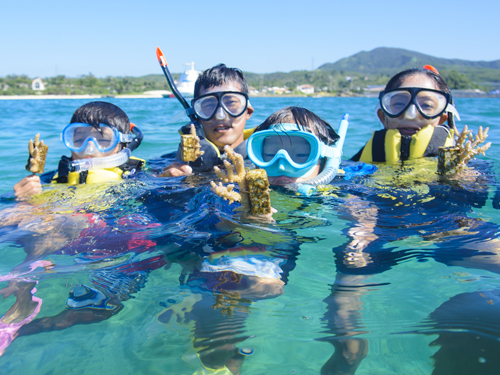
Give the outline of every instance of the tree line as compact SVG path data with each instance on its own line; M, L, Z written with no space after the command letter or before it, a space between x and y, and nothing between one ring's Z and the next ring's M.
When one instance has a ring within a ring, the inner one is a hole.
M314 86L316 93L320 91L334 94L347 91L352 92L363 92L367 87L375 85L385 85L391 77L385 74L367 75L342 71L327 71L318 69L311 71L294 71L287 73L282 72L262 74L244 72L250 86L262 92L265 89L275 87L286 88L295 94L297 86L307 84ZM128 94L141 94L146 91L159 90L170 90L168 85L163 75L156 74L140 77L111 77L99 78L90 73L76 78L72 78L61 75L53 77L42 78L46 89L42 93L46 95L85 95L83 94L110 96ZM34 95L31 85L33 78L23 75L8 75L0 78L0 95ZM451 89L480 89L487 90L492 88L472 81L465 74L452 70L441 72ZM173 74L174 79L178 79L181 74Z

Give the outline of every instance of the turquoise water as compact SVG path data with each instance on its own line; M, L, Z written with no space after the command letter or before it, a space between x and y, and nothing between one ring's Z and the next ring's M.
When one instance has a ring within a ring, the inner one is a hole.
M335 180L327 194L302 199L280 189L272 190L272 204L278 211L275 223L245 222L232 214L231 207L208 191L206 179L153 179L147 174L125 184L109 184L96 190L91 185L75 190L58 187L31 206L4 198L0 207L0 276L13 275L0 283L5 298L0 301L0 316L6 313L17 299L6 291L15 279L20 285L38 282L35 296L43 300L37 320L24 326L44 331L19 334L0 358L0 373L80 374L95 373L156 373L191 374L201 369L197 351L209 363L221 363L230 358L241 360L237 349L252 348L253 354L244 357L241 374L296 374L341 373L332 354L342 352L342 341L369 347L355 374L432 374L459 373L446 366L459 362L464 373L500 373L498 359L500 285L497 235L500 223L498 183L500 134L498 130L500 112L498 99L458 99L456 103L462 118L457 127L490 127L491 150L472 165L482 174L457 181L441 181L434 174L435 160L382 168L373 176L361 179ZM14 184L26 175L27 141L38 132L50 148L46 170L54 169L65 150L58 135L82 100L28 100L24 101L0 101L0 124L5 131L1 149L3 178L0 182L0 193L8 195ZM279 260L287 279L282 291L272 286L243 291L245 279L208 292L199 264L213 252L236 248L248 250L265 245L270 259ZM255 113L247 126L255 126L276 110L289 105L305 106L335 126L344 112L350 113L350 125L343 155L352 157L379 126L374 114L375 98L252 98ZM164 99L113 99L145 133L145 140L134 155L149 160L176 149L179 123L169 122L182 108L176 101ZM119 311L87 309L91 314L70 315L65 305L72 287L79 284L96 285L112 297L110 301L119 305ZM377 238L361 252L349 247L358 229L369 226L374 216ZM52 268L28 269L33 260L51 261Z

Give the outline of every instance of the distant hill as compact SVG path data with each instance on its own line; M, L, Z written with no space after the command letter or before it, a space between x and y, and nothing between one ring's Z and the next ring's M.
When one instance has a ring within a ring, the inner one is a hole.
M368 52L363 51L342 59L334 63L327 63L314 70L306 70L287 72L278 72L261 74L244 72L249 85L263 93L272 91L274 87L285 88L297 95L296 86L306 84L313 85L316 92L320 91L336 94L348 92L363 93L366 88L386 85L391 76L407 68L418 67L428 64L435 66L452 90L469 89L479 89L487 91L500 89L500 60L490 62L440 58L404 49L380 47ZM64 95L98 94L105 95L138 94L145 91L170 90L163 74L152 74L139 77L113 77L97 78L90 73L76 78L61 76L43 78L46 87L45 94ZM0 78L0 95L32 95L31 78L25 75L17 76L12 75ZM172 73L173 78L178 79L181 73Z
M465 74L475 80L481 76L480 72L488 71L491 75L492 70L498 70L500 78L500 60L490 61L471 61L465 60L440 58L404 49L381 47L368 52L363 51L346 58L341 59L334 63L328 63L321 65L318 69L326 71L340 71L367 74L379 74L392 75L402 70L414 67L421 67L427 64L433 65L439 70L454 70Z

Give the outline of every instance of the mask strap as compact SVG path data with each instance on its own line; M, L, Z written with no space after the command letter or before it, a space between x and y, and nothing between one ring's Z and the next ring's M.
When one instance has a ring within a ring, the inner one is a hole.
M120 135L120 142L123 143L129 143L133 141L135 137L136 136L132 133L124 134L120 132L119 131Z
M445 112L449 112L453 113L453 114L460 122L460 116L457 110L453 104L449 103L446 108L445 111Z
M293 131L301 131L305 132L303 126L297 124L291 123L278 123L271 126L270 126L269 130L282 131L282 132Z
M321 142L320 144L322 145L320 152L320 156L330 158L341 157L342 153L337 147L333 146L328 146Z

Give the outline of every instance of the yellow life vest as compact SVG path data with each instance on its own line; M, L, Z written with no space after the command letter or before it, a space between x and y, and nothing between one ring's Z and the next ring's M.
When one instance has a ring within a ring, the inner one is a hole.
M131 156L129 160L124 165L117 167L101 169L91 170L84 172L69 172L67 176L67 181L61 181L59 174L61 170L61 166L58 172L52 177L51 183L66 183L70 185L76 185L84 183L91 184L96 183L100 183L108 181L120 180L125 176L136 171L140 171L145 162L145 160Z
M367 143L352 159L353 161L395 163L402 160L413 159L424 157L437 156L439 147L448 147L454 145L454 141L453 130L442 126L435 127L428 125L411 136L403 136L398 129L386 129L374 132L371 139Z

